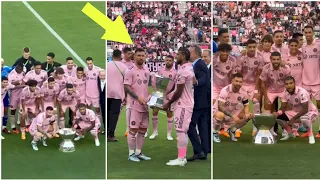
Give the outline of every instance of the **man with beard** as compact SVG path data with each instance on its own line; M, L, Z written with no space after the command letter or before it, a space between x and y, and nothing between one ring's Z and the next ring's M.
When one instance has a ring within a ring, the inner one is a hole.
M222 89L218 99L213 106L213 122L214 120L213 136L214 142L219 143L221 142L218 133L221 124L224 123L231 126L227 131L232 141L237 141L235 134L236 130L242 128L254 116L250 112L248 96L247 92L242 88L243 78L242 74L237 73L233 75L231 84L227 86ZM240 107L244 107L244 116L241 118L240 113L243 109L238 107L240 103L244 105Z
M61 68L63 68L66 75L70 77L76 77L77 73L77 66L75 65L72 57L67 57L66 60L66 64L61 66Z
M270 57L271 63L264 66L262 72L260 76L261 84L261 90L264 96L264 103L265 113L269 113L269 114L276 111L275 105L276 101L275 101L277 97L279 98L283 98L285 87L284 82L285 78L291 74L291 71L289 66L285 65L286 66L281 66L282 59L281 58L281 54L278 52L272 52ZM273 128L273 135L277 135Z
M36 85L39 87L41 87L44 81L46 81L48 77L47 74L47 72L41 69L41 63L39 61L36 61L34 62L34 66L33 70L32 70L27 73L26 74L23 80L25 83L30 80L36 80L38 84Z
M174 88L174 84L176 77L177 72L173 67L174 60L173 56L169 55L170 56L166 56L165 61L166 64L165 67L158 70L158 75L168 78L170 78L170 81L168 85L167 89L170 90L173 88ZM150 139L154 139L157 135L158 137L158 115L159 109L157 108L153 108L153 118L152 116L153 128L154 132L153 133L149 138ZM173 140L171 134L173 122L172 115L173 117L172 111L169 110L165 113L167 113L167 123L168 121L167 128L167 139L169 140ZM154 77L152 82L155 89L155 77Z
M315 144L315 139L312 130L312 125L319 113L316 107L313 103L308 92L301 87L295 85L295 80L292 76L288 76L285 80L285 85L286 91L284 97L282 101L280 110L276 113L273 114L277 117L277 122L289 133L280 140L287 140L291 138L295 137L291 127L289 126L295 127L295 123L301 123L307 130L308 135L309 139L309 144ZM292 109L287 110L289 106Z
M278 52L282 54L288 54L289 51L288 46L287 47L284 43L284 38L283 31L279 30L275 31L273 35L274 41L274 43L272 47L272 51L274 52Z
M127 98L127 107L128 109L126 115L129 121L130 128L129 133L127 137L128 146L129 150L129 161L139 162L141 160L151 160L151 157L145 156L142 152L142 148L144 144L145 139L144 137L148 127L149 127L149 115L147 103L149 99L148 85L149 83L150 74L149 70L144 64L146 60L146 54L144 50L138 47L134 54L134 64L126 70L124 77L124 84L125 92L129 95Z

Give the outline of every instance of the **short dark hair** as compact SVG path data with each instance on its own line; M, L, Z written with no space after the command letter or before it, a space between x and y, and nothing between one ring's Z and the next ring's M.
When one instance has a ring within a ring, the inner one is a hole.
M68 57L67 56L66 61L70 60L74 60L73 59L72 57Z
M135 51L135 53L141 52L145 52L146 51L142 48L137 48Z
M182 52L182 53L185 57L188 62L190 59L190 52L187 48L183 47L180 47L178 51Z
M37 61L35 61L33 65L34 66L42 65L41 62Z
M219 38L222 34L227 33L228 33L228 29L222 28L224 29L220 29L218 32L218 36Z
M22 63L18 63L15 68L22 68L23 70L24 65Z
M47 106L46 109L46 111L51 111L55 109L51 106Z
M114 50L112 56L114 58L121 58L121 54L122 54L120 50Z
M310 28L311 29L313 30L313 27L310 25L306 25L308 26L305 26L303 30L306 29Z
M168 55L167 57L166 55L166 58L170 58L170 59L174 60L174 57L172 55Z
M56 55L52 52L50 52L46 55L52 58L56 57L54 56Z
M230 44L222 43L218 45L218 51L231 51L232 49L231 45Z
M303 34L298 32L296 33L294 33L292 37L292 38L297 39L299 38L297 37L303 37Z
M33 79L29 80L28 80L26 84L27 84L27 85L32 87L37 86L38 82L35 80L31 80Z
M49 77L48 80L48 82L54 82L56 80L52 77Z
M289 40L288 44L290 44L294 42L298 44L300 42L296 39L294 38Z
M66 88L73 88L74 87L73 84L69 83L67 83L66 86Z
M81 102L78 106L78 108L82 108L85 107L86 109L86 104L82 103Z
M246 42L246 46L248 46L250 44L257 44L257 42L255 40L251 39L250 39Z
M1 79L1 81L7 80L9 79L5 76L2 76Z
M55 74L65 74L64 69L60 67L57 67L55 70Z
M232 75L232 79L237 78L242 78L243 80L243 75L241 73L237 73Z
M84 71L84 68L80 66L78 67L77 67L76 71Z
M295 78L292 76L287 76L285 79L285 81L293 80L293 82L295 82Z
M132 49L128 47L124 47L123 49L123 53L127 53L128 51L132 51Z
M281 33L283 34L283 31L281 30L276 30L273 34L274 37L276 35L274 34Z
M87 56L86 61L93 61L93 58L92 57L88 57Z
M271 58L273 56L277 56L281 57L281 54L278 52L272 52L271 54Z
M24 53L29 53L30 52L30 48L26 47L24 47L23 50Z

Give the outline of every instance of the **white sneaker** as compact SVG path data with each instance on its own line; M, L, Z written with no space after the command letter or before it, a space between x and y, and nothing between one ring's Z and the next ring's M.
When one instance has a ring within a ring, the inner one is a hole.
M295 138L295 136L292 132L291 134L288 134L284 136L284 137L280 139L281 141L288 140L292 138Z
M213 133L213 141L217 143L220 143L221 141L219 137L218 133Z
M285 130L283 130L282 135L282 137L284 137L288 135L288 132Z
M47 147L48 146L46 142L47 141L43 139L42 142L43 146Z
M170 160L167 164L166 162L166 165L173 166L186 166L184 165L188 163L187 162L186 158L181 159L183 158L178 158L174 160Z
M148 130L145 134L145 137L149 136L148 135Z
M158 132L153 132L151 136L150 135L149 139L155 139L156 136L158 136Z
M171 135L172 134L167 134L167 140L172 141L173 139Z
M313 135L311 136L309 136L309 144L315 144L315 139Z
M4 140L5 139L1 134L1 139Z
M128 160L136 162L140 162L140 160L136 155L134 152L133 154L129 155Z
M149 157L145 155L142 153L141 152L138 156L136 153L136 157L141 160L151 160L151 157Z
M100 143L98 138L96 139L95 140L95 144L96 146L100 146Z
M36 151L38 151L37 143L31 142L32 148Z
M74 141L78 141L83 138L84 138L84 136L80 136L78 135L74 140Z

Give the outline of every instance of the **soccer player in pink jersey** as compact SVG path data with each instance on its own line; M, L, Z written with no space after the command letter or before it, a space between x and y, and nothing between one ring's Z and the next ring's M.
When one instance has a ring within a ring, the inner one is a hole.
M55 82L59 84L59 92L63 91L62 90L66 88L66 84L71 83L72 83L69 76L66 75L64 71L61 67L59 67L55 69L53 77L54 77L55 81Z
M30 80L26 83L28 87L23 88L20 98L20 110L21 116L20 125L21 135L21 139L24 140L26 139L26 135L25 132L29 132L29 128L30 124L31 123L33 118L37 116L39 113L41 97L40 87L37 87L37 81L35 80Z
M237 59L233 56L230 55L231 47L229 44L219 44L218 49L218 54L213 56L213 67L212 65L213 75L212 91L213 105L217 99L222 88L226 86L231 83L231 76L237 72ZM229 137L228 132L224 131L224 127L222 125L221 130L219 133L225 135L223 136Z
M177 58L177 64L181 65L181 67L177 73L175 91L171 98L163 106L163 110L168 110L172 104L172 110L174 111L175 127L177 135L178 157L177 159L171 160L166 164L170 166L184 166L187 162L186 158L188 142L188 137L187 133L189 129L194 106L194 95L193 80L195 77L191 63L187 62L190 60L190 51L182 46L178 51Z
M172 89L173 89L175 85L175 81L177 73L173 66L174 61L174 57L170 55L165 57L165 67L162 68L158 70L158 74L171 80L168 85L167 89L171 90ZM158 137L158 117L159 109L157 108L153 108L153 115L152 119L153 125L153 132L149 139L154 139L157 135ZM169 140L173 140L172 136L171 136L173 121L173 116L172 111L168 110L167 112L166 110L167 118L167 123L168 121L167 128L167 139ZM153 84L154 82L155 84L155 80L153 77ZM154 83L154 87L155 87L155 85Z
M74 65L74 61L72 57L67 57L66 60L66 65L62 65L61 68L63 68L64 71L67 76L72 77L76 77L77 73L77 67L75 63Z
M38 151L38 148L37 143L40 139L42 142L43 146L47 147L46 139L48 138L50 139L56 136L57 132L57 123L54 114L54 110L52 106L47 106L49 107L46 107L45 111L38 114L32 122L30 128L30 135L33 136L33 139L31 143L32 147L35 151Z
M258 53L256 49L257 45L256 41L252 39L249 39L246 43L246 55L239 57L239 72L241 72L243 76L243 83L242 88L247 92L249 99L253 101L254 114L259 113L260 113L260 103L261 105L259 89L260 91L260 81L259 79L264 63L263 57ZM258 129L254 125L253 128L253 137ZM240 134L238 130L236 133L236 138L240 137Z
M19 107L21 94L23 88L20 87L11 91L10 100L10 122L12 130L13 133L18 134L19 132L16 128L16 118L15 120L16 109ZM9 85L10 84L15 85L15 86L24 84L23 80L24 78L23 66L22 64L18 64L15 68L15 69L10 72L8 76Z
M306 44L302 46L303 60L302 81L302 87L307 90L308 93L316 100L317 104L317 108L320 109L320 73L319 69L320 65L320 41L315 39L314 40L314 36L313 27L309 26L305 26L303 32L304 30L304 35L306 39ZM320 118L318 118L319 122L319 131L316 137L320 139Z
M44 83L41 88L41 97L42 101L41 105L41 109L44 110L49 106L53 107L57 107L57 98L59 94L59 85L56 83L54 78L53 77L49 77L47 81L47 83Z
M269 34L268 34L264 36L263 37L261 41L261 43L258 47L259 52L263 58L264 62L264 66L265 65L270 63L271 49L271 48L273 44L273 36Z
M76 76L70 78L72 83L77 91L79 92L80 96L80 101L81 103L85 103L86 101L86 79L84 75L84 68L82 67L77 67L76 70Z
M289 49L287 45L284 44L284 35L282 30L277 30L273 33L274 43L271 49L272 49L273 52L278 52L282 54L287 54L289 53Z
M86 103L89 108L92 105L95 109L95 111L99 119L101 119L100 116L100 106L99 95L98 78L100 70L101 69L93 64L93 60L91 57L87 57L86 60L87 66L84 70L84 71L86 78Z
M250 112L248 94L242 87L243 81L243 74L237 73L233 75L231 84L223 88L220 93L218 99L213 106L213 118L214 123L213 134L213 138L214 142L219 143L221 142L218 133L220 127L223 122L226 124L231 125L227 131L232 141L237 141L235 135L235 131L241 128L248 123L248 121L254 116ZM244 115L241 115L241 112L244 108Z
M58 124L60 129L66 128L65 127L65 116L64 118L67 109L69 108L72 112L76 112L78 104L80 104L80 96L78 91L76 91L73 85L68 83L66 86L66 88L61 91L57 99L60 105L60 111L59 109L60 115L60 116ZM71 119L74 119L75 113L73 113L73 118Z
M312 130L312 125L318 115L318 110L312 101L308 92L303 88L295 85L295 80L292 76L288 76L285 80L285 84L286 90L284 97L282 101L280 110L276 113L273 114L277 117L277 122L289 133L280 140L287 140L291 138L295 137L291 127L290 126L294 127L296 123L298 124L302 123L305 128L307 129L307 133L309 138L309 144L315 144L315 139Z
M48 78L47 73L46 71L41 69L41 63L39 61L35 61L37 62L34 62L34 69L28 72L25 76L23 80L25 83L29 80L36 80L38 84L36 85L39 87L41 87L44 81Z
M98 137L98 129L99 129L101 124L100 121L100 120L95 113L95 112L90 109L86 108L86 105L82 103L80 105L79 103L79 108L76 112L75 120L74 123L73 127L76 131L77 133L77 137L73 140L78 141L82 138L84 138L84 136L86 132L90 132L91 134L94 138L95 144L96 146L100 146L100 143Z
M150 74L149 70L144 64L146 60L146 54L144 50L140 48L137 48L134 54L134 59L135 63L130 67L126 71L124 77L124 86L125 90L129 96L127 98L127 107L128 109L126 115L129 120L129 124L130 128L129 133L127 137L128 146L129 150L129 160L136 162L139 162L141 158L141 160L151 160L151 158L146 156L142 153L142 149L144 144L145 138L145 134L149 125L149 115L147 103L149 99L148 85L149 83Z

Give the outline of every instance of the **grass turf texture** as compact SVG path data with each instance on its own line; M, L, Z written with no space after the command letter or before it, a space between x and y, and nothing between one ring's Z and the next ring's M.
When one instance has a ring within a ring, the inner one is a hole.
M108 142L107 151L107 178L110 179L211 179L211 154L208 155L208 160L205 161L199 160L192 162L188 162L186 166L182 167L178 166L167 166L166 163L170 160L177 158L177 145L175 129L174 126L172 131L173 141L168 141L166 137L167 133L167 121L166 114L159 112L159 128L158 126L159 134L154 140L150 140L149 137L153 132L152 121L152 110L150 110L150 116L148 133L148 137L145 139L145 143L143 149L143 153L152 158L150 161L132 162L128 160L128 150L127 139L124 135L126 128L126 121L125 108L123 108L116 130L116 136L120 142ZM187 153L187 157L190 157L194 154L190 140ZM152 92L151 87L148 91Z
M308 138L302 138L298 137L294 139L286 141L280 141L281 136L276 139L278 139L277 144L271 145L255 145L252 141L252 121L240 130L242 130L242 136L238 140L238 142L233 142L228 138L226 138L221 135L220 136L222 143L213 143L213 177L216 179L294 179L319 179L320 177L317 166L318 162L317 158L320 145L316 138L316 144L310 145L308 142ZM318 124L316 120L313 127L316 136ZM280 126L279 127L279 132L283 132Z
M95 146L92 136L88 133L86 138L76 143L76 151L72 153L63 153L58 150L61 139L57 138L47 141L49 147L43 147L41 143L38 143L39 151L35 152L30 145L31 137L28 133L27 140L23 141L20 139L20 135L4 135L6 139L2 143L2 179L43 179L104 179L106 175L105 170L105 140L104 136L100 135L100 147ZM45 62L46 54L53 51L56 55L55 61L65 64L65 58L72 55L43 25L25 6L22 2L2 2L2 56L5 60L5 65L11 66L17 58L22 56L22 48L26 46L31 48L31 55L38 61ZM105 41L101 40L104 30L81 12L86 2L28 2L40 15L73 49L84 60L89 56L93 58L96 65L105 68ZM105 2L92 2L93 5L101 11L105 12ZM82 65L77 61L74 56L74 62L78 65ZM6 125L10 128L10 122Z

